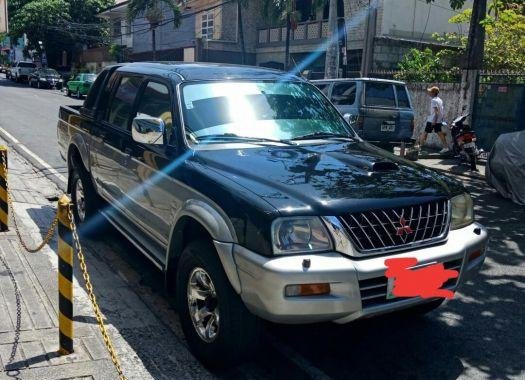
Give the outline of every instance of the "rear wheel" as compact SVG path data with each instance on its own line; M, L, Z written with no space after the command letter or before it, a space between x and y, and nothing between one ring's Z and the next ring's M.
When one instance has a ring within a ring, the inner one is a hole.
M98 212L101 207L102 203L94 188L89 174L81 164L75 162L71 176L71 195L73 206L73 215L77 226L83 235L93 236L105 231L106 227L106 221Z
M248 311L246 307L227 279L216 251L211 242L203 241L193 241L185 248L178 264L176 287L176 296L177 306L183 331L193 354L206 366L212 368L225 368L237 364L258 348L261 332L261 325L259 319Z

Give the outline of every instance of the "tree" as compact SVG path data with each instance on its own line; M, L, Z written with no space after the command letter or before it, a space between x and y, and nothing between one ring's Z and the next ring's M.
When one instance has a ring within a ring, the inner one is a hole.
M26 50L35 50L40 53L40 40L42 43L50 62L60 62L63 50L71 52L77 47L97 45L104 41L107 31L104 24L96 15L104 9L114 4L114 0L12 0L7 3L9 7L10 35L14 39L21 38L25 32L28 38L28 45Z
M486 34L484 45L483 67L488 70L500 70L521 71L525 65L525 17L519 8L510 7L498 12L498 16L486 16L482 24ZM412 81L448 81L460 72L460 62L467 50L467 38L455 33L448 33L441 35L434 35L434 39L441 44L452 46L435 53L430 48L422 52L413 49L407 53L399 65L400 72L395 76L400 79ZM472 10L468 9L448 20L452 23L463 23L471 19Z
M330 39L329 44L327 48L325 66L325 78L331 79L333 78L337 78L339 73L339 35L337 15L337 0L329 0L329 19L328 23L330 32Z
M243 16L242 12L243 8L247 8L249 1L250 0L236 0L237 4L238 20L238 24L239 42L241 49L241 64L246 64L246 51L244 33L243 20Z
M65 0L35 0L27 2L17 11L13 17L10 16L10 35L16 38L21 37L25 32L28 40L28 49L40 51L41 47L38 41L41 41L46 50L53 50L59 48L59 40L55 36L55 32L48 27L58 25L65 21L70 20L69 7L69 3Z
M173 23L175 28L179 27L182 19L180 9L176 0L130 0L128 4L127 15L128 21L131 22L138 17L143 15L150 25L150 29L152 37L152 48L153 60L156 60L156 28L160 26L163 21L163 12L162 5L166 6L173 12L173 20L169 21Z

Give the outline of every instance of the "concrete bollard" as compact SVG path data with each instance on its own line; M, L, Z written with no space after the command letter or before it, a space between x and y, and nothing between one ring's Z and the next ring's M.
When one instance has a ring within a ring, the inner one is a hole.
M0 146L0 231L8 231L9 210L8 201L8 190L7 177L8 175L7 170L8 166L7 153L7 147L3 146Z
M73 345L74 332L73 327L73 258L74 254L73 247L73 236L71 228L72 225L70 207L71 209L71 200L64 194L58 201L58 277L59 299L59 346L58 355L67 355L74 352Z

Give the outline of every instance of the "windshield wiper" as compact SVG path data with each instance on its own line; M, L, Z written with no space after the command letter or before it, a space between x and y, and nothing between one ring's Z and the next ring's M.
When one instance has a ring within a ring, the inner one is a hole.
M196 140L201 141L210 141L223 140L232 141L255 142L266 142L279 143L289 145L293 145L287 140L281 140L273 139L258 137L240 136L236 134L232 133L225 133L223 134L216 134L200 136L196 137Z
M313 133L312 133L300 136L290 139L290 141L302 140L317 139L324 139L341 138L353 140L355 141L355 138L349 135L336 133L328 132L315 132Z

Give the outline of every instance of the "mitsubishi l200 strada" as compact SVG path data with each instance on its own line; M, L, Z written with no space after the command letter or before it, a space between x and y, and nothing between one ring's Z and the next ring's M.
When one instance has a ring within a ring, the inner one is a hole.
M414 259L409 272L435 264L460 275L441 284L441 290L455 291L468 275L478 270L485 258L486 230L474 221L472 199L460 184L446 176L390 154L360 139L326 97L313 85L288 73L255 67L180 63L133 63L108 67L99 75L82 107L61 107L58 128L59 147L69 169L68 189L74 203L74 215L81 232L95 234L106 219L134 244L164 275L167 290L176 303L183 329L193 354L209 367L229 366L256 349L263 319L279 323L298 324L331 321L341 323L404 309L422 313L441 305L443 298L416 293L412 296L400 296L386 272L388 259Z

